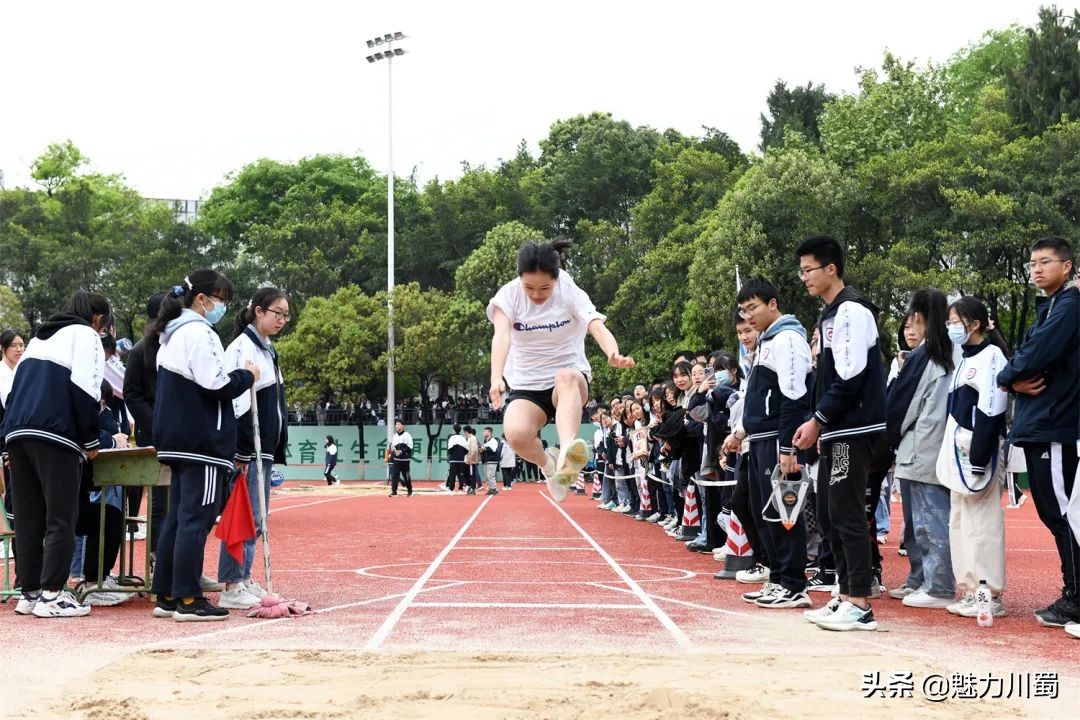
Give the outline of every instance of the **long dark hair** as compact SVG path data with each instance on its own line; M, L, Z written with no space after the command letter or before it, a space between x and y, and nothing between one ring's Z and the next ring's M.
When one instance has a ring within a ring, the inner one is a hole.
M8 329L0 333L0 350L6 352L14 342L16 338L20 338L23 336L14 329Z
M61 313L78 317L92 325L95 314L106 319L112 314L108 300L104 296L78 289L69 299L60 310Z
M261 308L265 313L273 303L280 299L288 301L287 297L280 289L268 286L258 289L254 294L248 304L237 313L232 336L233 340L242 334L247 326L253 323L256 318L256 309Z
M199 294L213 295L227 301L231 300L234 290L232 282L224 275L212 269L205 268L194 271L184 278L183 284L175 286L167 292L161 302L158 315L150 325L150 329L147 333L148 339L145 356L145 365L148 371L156 369L156 359L161 342L155 342L161 335L169 322L179 317L184 308L190 308Z
M922 288L914 292L910 298L907 316L909 318L916 313L921 314L925 327L924 344L930 360L943 368L950 374L953 370L953 347L948 335L946 323L948 316L948 301L943 292L933 288Z
M550 242L526 242L519 250L517 260L517 270L519 275L530 272L544 272L554 279L558 278L561 266L561 254L573 243L569 237L559 237Z
M954 302L950 307L966 324L978 323L980 332L994 345L1000 349L1006 357L1011 357L1011 350L1002 333L992 324L987 307L981 300L973 296L965 296Z

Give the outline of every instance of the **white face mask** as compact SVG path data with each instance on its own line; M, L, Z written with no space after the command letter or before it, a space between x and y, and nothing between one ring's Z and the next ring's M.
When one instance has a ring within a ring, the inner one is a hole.
M948 336L953 343L962 345L966 344L972 333L965 328L961 323L956 325L950 325L948 328Z

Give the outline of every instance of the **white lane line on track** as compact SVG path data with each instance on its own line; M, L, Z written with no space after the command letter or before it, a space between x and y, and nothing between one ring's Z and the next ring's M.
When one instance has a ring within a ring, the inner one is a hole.
M256 629L265 628L294 618L277 618L263 621L255 621L242 625L236 625L220 630L206 633L163 640L136 647L132 652L171 648L176 643L183 643L200 640ZM378 597L314 610L312 614L318 615L336 611L380 603L401 598L406 593L397 593ZM442 585L424 588L421 592L431 592L466 584L464 581L446 581Z
M492 540L505 541L528 540L563 541L575 541L579 542L583 539L579 536L561 536L557 537L551 536L469 536L462 539L466 541L481 540Z
M346 496L338 497L312 502L293 505L287 505L283 507L271 508L269 514L299 508L317 505L349 499L353 499L357 497L364 497L359 495L354 496Z
M748 619L760 622L772 622L776 615L770 615L767 610L762 614L757 614L734 611L656 595L650 595L653 599L694 609L706 611ZM847 638L852 642L894 652L898 649L894 644L881 643L852 635ZM941 655L907 648L903 648L902 652L933 660L939 660ZM596 587L626 593L631 593L628 589L603 583L589 583Z
M690 639L641 587L591 536L552 499L545 493L541 491L540 495L551 504L600 555L623 581L644 606L650 610L657 619L668 631L682 650L689 650L692 646Z
M444 559L465 534L481 512L494 496L487 496L458 531L447 545L432 562L400 601L376 632L364 646L364 650L369 651L376 650L387 638L410 604L421 590L426 581L430 579Z
M414 602L411 607L452 608L485 608L489 609L500 608L566 609L611 610L627 610L648 611L647 607L640 604L609 604L587 603L539 603L517 602Z
M456 550L502 551L551 551L568 552L579 551L592 552L592 548L582 547L536 547L532 546L510 547L464 546L456 546Z

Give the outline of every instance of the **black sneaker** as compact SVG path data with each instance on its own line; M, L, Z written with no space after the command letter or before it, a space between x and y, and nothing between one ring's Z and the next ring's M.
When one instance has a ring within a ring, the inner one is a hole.
M1063 627L1070 623L1080 622L1080 605L1075 597L1063 589L1061 596L1047 607L1034 613L1039 624L1048 627Z
M807 580L806 589L807 592L832 592L836 587L836 575L832 572L818 570L812 577Z
M814 606L806 592L797 592L781 587L777 590L769 594L764 594L754 601L755 606L766 608L809 608Z
M172 618L177 609L178 602L177 599L167 600L163 596L159 596L152 611L152 617L157 618Z
M177 601L175 611L172 616L173 620L180 622L198 622L227 620L230 612L226 609L213 606L205 597L195 598L192 603L186 603L181 600Z

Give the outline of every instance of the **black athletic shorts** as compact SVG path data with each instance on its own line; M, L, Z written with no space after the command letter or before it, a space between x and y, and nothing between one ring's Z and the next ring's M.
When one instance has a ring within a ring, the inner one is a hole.
M547 417L548 422L554 422L556 410L552 400L553 387L543 390L510 389L507 398L507 408L514 400L527 400L543 410ZM582 373L583 378L586 380L587 390L586 396L588 397L588 391L590 387L589 379Z

